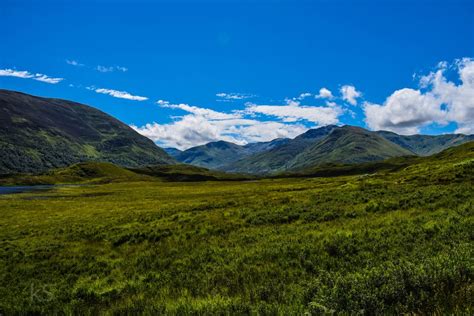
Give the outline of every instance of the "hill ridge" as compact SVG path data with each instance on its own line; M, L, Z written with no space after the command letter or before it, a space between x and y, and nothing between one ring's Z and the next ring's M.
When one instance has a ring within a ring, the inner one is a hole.
M25 172L39 172L53 168L67 166L77 162L90 161L100 161L109 162L128 167L162 163L173 163L173 159L149 139L139 134L130 127L117 119L95 108L76 102L54 98L39 97L20 92L0 89L0 150L2 154L0 161L0 173Z

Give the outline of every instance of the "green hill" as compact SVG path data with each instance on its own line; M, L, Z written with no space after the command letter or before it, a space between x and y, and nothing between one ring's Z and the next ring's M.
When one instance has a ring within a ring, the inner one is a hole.
M187 182L190 181L209 181L228 180L232 181L239 180L247 180L252 179L252 177L243 175L227 173L219 171L211 170L206 168L183 164L178 164L174 165L156 165L130 169L132 171L136 173L160 178L169 181Z
M331 163L360 163L374 161L380 161L392 157L414 155L414 153L397 145L374 133L361 128L349 126L338 127L336 126L328 126L310 130L281 146L272 149L240 160L224 168L227 171L265 174L279 172L302 170L320 165Z
M17 92L0 89L0 174L23 172L38 172L70 165L74 163L86 161L100 161L111 162L118 165L131 167L152 164L160 164L173 163L173 159L149 139L139 134L122 122L94 108L81 104L64 100L37 97Z
M309 146L326 136L338 126L330 125L323 127L309 130L299 136L271 149L244 158L226 166L223 169L227 171L234 172L253 173L260 174L269 173L277 170L281 170L286 164Z
M231 174L199 167L184 164L166 165L153 165L137 168L124 168L111 163L101 162L84 162L65 167L51 170L38 174L22 174L0 175L0 186L17 185L41 185L64 184L82 184L120 182L153 181L175 181L180 182L203 181L225 181L249 180L253 177L236 174Z
M273 177L279 178L290 177L331 177L357 175L368 175L378 173L390 173L397 172L404 175L431 175L432 179L427 179L427 181L445 181L448 179L455 181L457 177L464 177L464 175L474 175L474 140L445 150L437 154L429 156L406 156L391 158L381 161L368 162L352 164L331 163L313 166L295 171L288 171L277 174Z
M453 134L439 135L433 136L435 135L399 135L395 133L386 131L378 131L377 134L398 145L413 152L418 155L425 156L432 155L450 147L455 146L474 140L474 135Z
M415 154L397 145L374 133L361 128L350 126L342 126L344 127L334 129L329 135L320 141L308 147L285 165L285 170L296 170L328 163L357 163L373 161L379 161L393 157L414 155Z
M246 157L281 146L287 143L289 139L280 138L267 142L250 143L246 145L239 145L229 142L221 141L211 142L204 145L193 147L183 151L179 151L176 149L166 149L170 154L180 162L197 166L220 170L226 169L226 166Z
M113 164L104 162L82 162L66 167L54 169L38 174L16 174L0 176L0 185L40 185L63 184L98 183L133 181L149 181L154 179L151 177L139 174Z
M193 147L176 155L176 159L180 162L197 166L208 168L218 169L227 164L245 156L246 156L246 152L243 147L233 143L222 141L216 141L218 142L213 142L200 146Z

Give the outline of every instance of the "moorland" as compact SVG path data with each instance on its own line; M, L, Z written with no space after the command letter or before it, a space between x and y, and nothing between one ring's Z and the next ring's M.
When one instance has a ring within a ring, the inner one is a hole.
M73 183L77 186L57 186L47 191L0 195L0 313L5 314L25 313L110 314L276 314L285 315L309 313L315 315L332 313L353 314L470 314L474 313L473 192L474 143L470 142L427 157L394 158L382 163L339 166L311 170L307 173L268 178L228 178L223 174L183 165L151 168L127 169L107 163L83 163L37 175L2 176L2 184Z

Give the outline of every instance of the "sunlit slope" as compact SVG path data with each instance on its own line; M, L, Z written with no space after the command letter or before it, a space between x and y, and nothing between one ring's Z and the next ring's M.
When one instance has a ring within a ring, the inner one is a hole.
M173 159L149 139L139 134L122 122L92 107L66 100L43 98L7 90L0 90L0 173L33 172L44 171L48 169L67 166L77 162L92 161L104 161L123 166L141 166L151 164L158 164L173 163Z

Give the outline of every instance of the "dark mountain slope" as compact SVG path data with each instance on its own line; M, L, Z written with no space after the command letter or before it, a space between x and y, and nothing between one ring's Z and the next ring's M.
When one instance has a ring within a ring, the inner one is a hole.
M393 157L416 155L414 153L384 138L373 132L368 131L362 128L351 126L344 126L335 129L326 137L320 141L310 146L285 165L285 170L297 170L328 163L357 163L373 161L378 161Z
M163 148L164 151L169 155L174 158L175 158L183 152L183 151L180 150L176 148L170 147L166 147L168 148Z
M379 131L376 133L396 144L417 154L417 155L426 156L440 152L444 149L462 144L474 140L474 135L453 134L439 135L434 136L428 135L412 135L406 136L387 131Z
M354 175L360 174L365 176L376 173L384 173L399 172L407 175L416 176L421 174L436 181L456 181L468 178L472 179L474 176L474 140L454 147L449 148L439 153L428 156L407 156L390 158L382 161L368 162L353 164L344 164L332 163L320 165L299 170L295 172L288 171L275 175L275 177L332 177Z
M243 147L233 143L222 141L215 142L211 142L204 145L193 147L178 154L175 158L180 162L207 168L218 169L224 165L245 156L245 150Z
M278 138L271 141L265 142L250 143L243 146L247 151L247 154L250 155L254 154L273 149L274 148L282 146L286 144L291 140L287 138Z
M309 130L293 139L288 140L284 143L269 150L258 153L235 162L224 167L224 170L233 172L256 173L266 173L282 169L288 162L302 152L309 146L313 144L317 141L326 136L338 126L330 125L323 127Z
M66 100L42 98L8 90L0 90L0 173L31 172L39 172L52 168L61 167L84 161L101 161L110 162L123 166L140 166L144 165L170 163L174 160L150 140L136 132L124 123L94 108Z
M269 150L287 143L290 139L283 139L279 138L268 142L263 142L251 143L243 146L228 142L222 141L211 142L204 145L193 147L181 152L169 152L180 162L190 164L197 166L215 169L221 169L225 166L245 157L264 151Z

